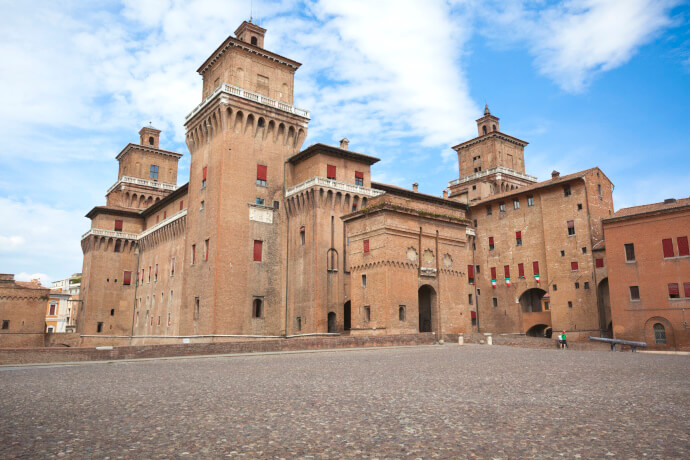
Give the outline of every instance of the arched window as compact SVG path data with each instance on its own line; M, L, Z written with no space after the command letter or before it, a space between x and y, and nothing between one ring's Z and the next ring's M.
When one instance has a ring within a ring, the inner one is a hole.
M258 43L258 41L256 37L252 36L251 39L251 44L256 46Z
M488 134L487 133L487 129L486 126L483 126L482 129L484 135Z
M496 125L494 123L493 127L493 131L497 131Z
M661 344L665 345L667 343L666 339L666 335L665 328L661 323L657 323L653 325L655 344Z
M404 305L400 305L399 308L399 321L404 322L406 319L406 310Z
M264 118L259 118L257 123L258 127L263 127L265 126L265 122Z
M258 298L255 298L253 302L252 313L252 317L255 318L262 318L263 314L263 303L262 299Z
M327 251L327 263L328 271L331 272L336 272L338 269L338 252L334 249L332 248Z
M148 141L149 143L149 145L154 145L154 139L153 137L149 137Z

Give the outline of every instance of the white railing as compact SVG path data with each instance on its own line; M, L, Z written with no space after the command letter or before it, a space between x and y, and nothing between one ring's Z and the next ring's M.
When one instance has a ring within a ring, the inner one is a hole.
M82 235L82 240L91 235L102 236L123 239L139 240L161 228L187 215L187 209L180 211L172 216L147 229L140 233L131 233L99 229L91 229Z
M177 189L177 186L174 184L163 183L161 182L143 179L128 176L124 176L117 181L114 185L110 187L106 193L106 195L118 187L120 184L125 183L138 185L150 187L159 189L164 190L173 191Z
M280 101L228 84L222 84L217 88L185 117L186 121L190 119L200 111L212 100L219 94L224 93L232 95L264 105L268 106L309 119L311 113L307 110L298 108Z
M138 235L139 240L161 228L187 215L187 209L182 209L184 210L178 212L169 218L166 219L147 229Z
M383 194L384 192L376 189L350 184L320 177L315 177L287 189L285 194L286 198L314 186L320 186L330 188L336 190L373 197Z
M509 175L520 178L527 181L534 182L538 181L537 177L525 174L503 167L495 167L497 168L490 169L472 174L463 178L456 179L449 182L449 186L458 185L464 183L483 177L493 174L498 173L508 174Z
M91 229L82 235L82 240L91 235L102 236L123 239L127 239L138 240L138 234L108 230L98 229Z

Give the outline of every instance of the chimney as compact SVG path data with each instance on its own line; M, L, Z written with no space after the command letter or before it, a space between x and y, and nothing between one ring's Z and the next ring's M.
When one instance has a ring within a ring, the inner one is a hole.
M553 170L551 174L552 175L552 179L555 179L559 177L560 175L559 171Z
M676 202L676 199L674 198L669 198L664 200L664 204L671 204Z
M348 150L349 144L349 140L346 138L344 138L340 140L340 148L344 150Z
M444 199L448 199L448 191L449 190L445 189L443 191L443 197Z
M413 182L412 188L413 192L418 192L418 184L416 181L414 184Z

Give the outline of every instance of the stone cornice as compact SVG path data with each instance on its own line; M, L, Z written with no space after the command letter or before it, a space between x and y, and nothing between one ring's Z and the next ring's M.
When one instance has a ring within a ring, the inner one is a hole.
M226 39L196 71L202 76L229 48L238 48L253 54L255 54L277 63L284 65L296 70L301 66L301 63L284 57L274 53L267 51L260 47L249 44L230 36Z
M456 151L464 149L468 147L477 143L483 142L491 138L496 138L501 139L506 141L523 147L529 144L527 142L519 139L505 134L498 131L493 131L486 134L470 140L452 147L452 149Z
M166 156L171 156L178 159L183 155L175 152L158 149L143 145L130 143L116 156L116 160L119 160L130 151L133 149L138 149L150 153L158 154Z

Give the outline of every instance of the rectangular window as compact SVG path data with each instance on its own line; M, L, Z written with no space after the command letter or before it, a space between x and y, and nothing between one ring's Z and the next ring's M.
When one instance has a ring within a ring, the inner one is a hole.
M145 269L142 269L141 276L141 283L143 283L145 278Z
M690 298L690 282L685 282L683 283L684 289L684 297L689 298Z
M206 187L207 179L207 167L203 167L202 174L202 188L204 188Z
M528 207L532 207L534 204L534 199L531 195L527 197L527 199Z
M168 317L167 324L168 327L171 326L171 313L168 313Z
M579 282L575 282L574 285L575 289L579 289L580 287L580 286Z
M603 197L602 192L602 188L601 184L597 184L597 189L599 198L602 199Z
M261 198L257 197L256 200L256 204L259 205L264 205L265 202L263 198Z
M682 237L678 237L677 240L678 249L679 253L679 257L687 256L690 255L690 249L688 243L688 239L687 235Z
M576 261L572 261L571 264L571 271L578 271L578 262Z
M629 286L630 298L632 300L640 300L639 286Z
M583 207L582 203L578 203L577 206L578 211L582 210L583 208Z
M207 261L208 261L209 257L209 239L207 239L205 240L204 253L204 260Z
M510 277L510 269L509 265L505 265L504 268L504 274L506 279L509 279Z
M267 186L267 166L263 165L257 165L257 176L256 185L263 186Z
M303 225L300 229L300 241L302 246L306 245L305 244L305 228Z
M101 333L103 329L103 322L97 322L97 333Z
M491 270L491 280L496 280L497 278L496 269L495 267L491 267L490 272Z
M589 282L587 281L585 282L584 283L584 289L589 289Z
M327 178L335 180L336 178L336 166L332 165L327 165Z
M572 301L568 301L568 307L571 308L573 307L573 305Z
M168 210L164 211L163 219L166 219L167 217L167 211Z
M468 282L469 284L473 284L474 282L474 266L472 265L468 265Z
M122 231L123 229L123 221L121 220L115 220L114 226L114 230L117 231Z
M367 278L366 274L362 274L361 276L362 282L362 287L366 287L367 285Z
M297 317L296 320L297 327L296 325L297 331L301 331L302 327L302 321L301 317Z
M8 320L3 320L2 323L2 329L4 330L8 330L9 328L10 321Z
M175 257L172 257L171 260L171 271L170 275L173 276L174 276L175 272Z
M158 278L158 264L155 264L154 281L157 282Z
M183 209L184 200L182 200L180 201L179 210L182 211Z
M262 244L263 242L259 240L254 240L253 260L258 262L262 261Z
M123 285L131 285L131 280L132 272L130 271L124 271L123 281Z
M678 283L670 283L669 282L668 287L669 298L678 298L680 297L679 292L679 287Z
M499 203L499 210L501 213L505 213L506 209L505 207L505 203Z
M151 165L150 168L150 178L154 180L156 180L158 179L159 167L156 165Z
M492 215L492 208L491 206L487 206L486 211L486 215L488 216Z
M54 304L50 304L49 309L49 316L54 316L56 313L56 304L52 303Z
M517 246L521 246L522 244L522 240L521 231L517 231L516 234L516 244Z
M191 251L192 251L191 256L191 263L192 265L195 264L195 253L196 245L194 244L192 244Z
M635 257L634 244L632 243L628 243L624 245L625 249L625 254L627 263L628 262L633 262L636 260Z
M534 261L533 264L533 274L535 275L539 275L539 266L538 261Z
M363 241L363 247L364 253L369 253L369 240L367 239Z
M519 278L524 278L525 276L524 268L524 264L523 263L519 263L518 266L518 270Z
M365 322L369 322L371 319L371 310L369 306L365 306L363 307L364 311L364 320Z
M552 285L552 289L554 292L557 291L557 286L558 285L554 284Z
M477 275L478 274L480 273L480 265L476 265L475 267Z
M513 202L514 209L516 210L520 208L520 203L518 199L514 199Z
M472 294L468 294L468 303L469 305L473 305L473 296Z
M549 301L544 301L544 309L545 311L549 311L550 307L550 305Z
M582 247L581 249L583 254L586 254L587 253L587 249L586 247Z
M363 172L356 171L355 174L355 185L362 186L364 185L363 177L364 178Z
M667 238L669 239L662 239L663 257L666 258L671 258L675 256L674 251L672 238Z
M574 235L575 235L575 232L574 221L567 221L567 225L568 233L569 236Z
M494 250L495 245L494 244L494 237L489 237L489 250Z
M199 297L195 297L194 310L193 320L197 320L199 319L200 309L200 302Z
M201 200L200 205L200 211L203 211L205 208L205 201L203 200Z
M496 308L498 307L498 301L497 297L493 297L492 300L493 307Z
M564 196L567 197L571 196L571 189L569 185L567 185L563 187L564 192Z
M150 265L148 268L148 281L150 284L151 280L152 268Z

